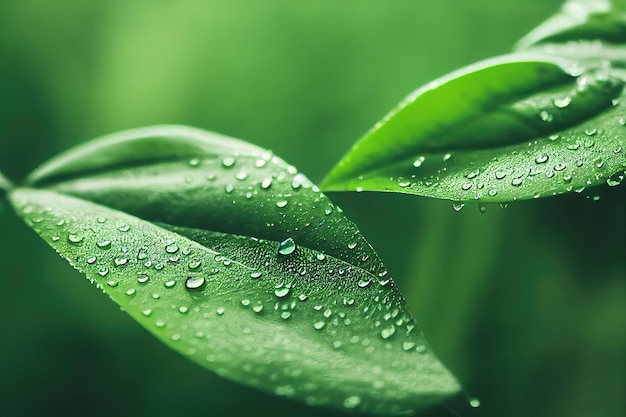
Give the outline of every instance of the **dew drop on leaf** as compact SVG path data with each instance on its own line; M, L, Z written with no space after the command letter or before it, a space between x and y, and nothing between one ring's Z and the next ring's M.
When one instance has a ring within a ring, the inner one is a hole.
M201 287L205 284L205 278L201 277L188 277L185 282L185 287L189 289L197 289Z
M232 167L235 163L235 159L232 157L226 157L222 159L222 164L225 168L229 168Z
M413 162L413 166L416 167L420 167L424 161L426 157L420 156Z
M97 242L97 246L101 249L102 249L106 250L111 248L111 246L112 242L109 240L105 240Z
M290 291L290 288L286 287L283 287L275 289L274 293L277 297L282 298L288 295Z
M278 253L282 255L288 255L294 252L296 248L296 244L292 238L289 238L279 243Z

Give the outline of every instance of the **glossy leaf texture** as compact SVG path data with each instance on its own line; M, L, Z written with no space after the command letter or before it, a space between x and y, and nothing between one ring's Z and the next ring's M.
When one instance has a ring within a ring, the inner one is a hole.
M547 43L561 43L570 41L593 40L599 40L616 44L623 43L626 38L626 2L622 0L570 0L565 2L560 11L522 38L516 45L517 50L525 49L535 45Z
M624 122L623 90L626 74L606 60L585 62L542 54L521 53L486 61L453 73L418 90L378 124L357 143L323 181L322 186L325 191L392 191L460 201L506 202L564 193L608 182L614 184L622 180L626 160L622 148L626 146Z
M459 390L456 380L434 355L377 254L343 213L305 177L272 153L238 140L190 128L165 126L123 132L77 147L43 165L30 176L27 188L14 189L9 196L17 212L41 237L161 341L201 365L225 377L280 395L307 402L374 414L402 414L436 403Z

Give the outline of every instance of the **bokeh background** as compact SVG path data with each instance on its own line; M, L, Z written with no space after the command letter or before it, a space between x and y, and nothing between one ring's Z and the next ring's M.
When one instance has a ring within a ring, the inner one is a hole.
M256 1L74 0L0 0L0 170L17 181L46 159L71 146L97 136L129 128L164 123L192 125L245 139L272 150L318 182L351 144L411 90L454 69L509 50L516 40L559 8L559 0L494 1L490 0L391 1L387 0ZM623 186L598 190L599 201L576 195L512 204L507 208L489 207L485 215L470 205L457 214L448 202L417 197L366 193L332 195L383 257L441 359L457 374L469 393L423 414L430 416L577 416L626 417L626 192ZM307 407L223 380L164 347L47 247L4 206L0 205L0 415L5 416L323 416L343 416L339 411ZM467 397L480 397L480 408L469 407Z

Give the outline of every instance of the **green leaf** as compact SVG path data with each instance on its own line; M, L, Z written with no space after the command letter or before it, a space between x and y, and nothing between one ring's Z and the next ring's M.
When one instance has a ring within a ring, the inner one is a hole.
M325 405L377 414L402 414L437 402L459 390L457 382L434 355L381 261L353 224L305 177L273 154L241 141L190 128L160 127L125 132L82 145L40 167L29 179L30 188L16 189L9 194L16 211L40 236L148 330L173 349L220 375L276 394L298 399L313 405Z
M559 12L521 39L516 46L517 50L525 49L535 45L550 42L559 42L589 40L600 40L615 43L623 43L626 38L626 9L624 9L623 0L618 1L600 0L569 0L564 4Z
M416 91L361 139L329 174L321 186L327 191L392 191L460 201L506 202L568 192L608 181L612 184L620 179L624 170L624 112L621 95L626 77L623 71L613 68L605 61L584 67L576 61L547 57L533 59L522 53L483 62L451 74Z

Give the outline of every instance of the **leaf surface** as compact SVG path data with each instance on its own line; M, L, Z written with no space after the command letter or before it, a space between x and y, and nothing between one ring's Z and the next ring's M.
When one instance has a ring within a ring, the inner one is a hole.
M377 414L402 414L434 403L458 391L458 383L433 354L401 296L375 252L351 222L308 179L273 154L244 142L189 128L164 126L125 132L88 143L57 157L34 172L28 180L29 188L14 189L9 196L17 212L48 243L148 330L170 347L216 373L251 386L316 405L325 405Z
M445 77L418 90L360 140L337 165L321 184L325 191L389 191L421 195L458 201L506 202L564 193L608 182L612 185L622 180L624 168L624 121L623 92L625 73L619 68L613 68L608 61L582 63L574 60L546 55L541 59L523 54L504 57L474 65Z

